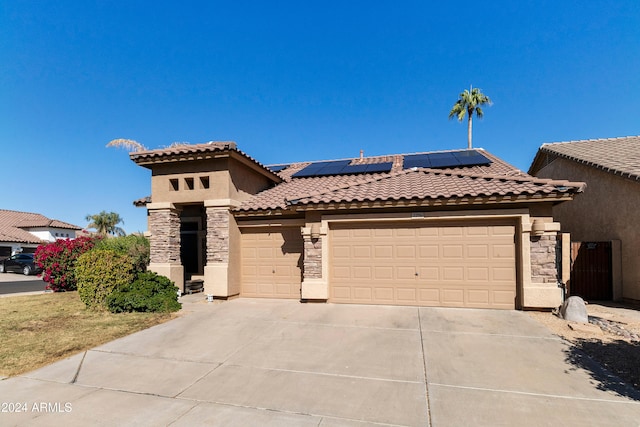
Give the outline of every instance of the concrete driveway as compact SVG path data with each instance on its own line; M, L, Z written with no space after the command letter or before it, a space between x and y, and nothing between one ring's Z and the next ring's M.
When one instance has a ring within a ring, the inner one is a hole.
M222 303L205 303L195 294L184 305L185 316L102 346L22 376L0 381L0 425L97 425L344 426L383 425L427 426L564 425L638 426L640 418L640 395L587 360L573 356L566 345L523 312L508 311L316 304L303 304L293 301L239 299ZM15 413L18 403L25 412Z

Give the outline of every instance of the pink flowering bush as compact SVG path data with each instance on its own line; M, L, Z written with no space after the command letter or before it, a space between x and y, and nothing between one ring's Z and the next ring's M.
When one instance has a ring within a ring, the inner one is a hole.
M38 247L35 253L35 261L43 270L42 277L47 284L47 288L56 292L71 291L77 289L75 275L74 271L77 258L94 247L96 242L99 238L82 236L72 240L68 239L60 240L42 245Z

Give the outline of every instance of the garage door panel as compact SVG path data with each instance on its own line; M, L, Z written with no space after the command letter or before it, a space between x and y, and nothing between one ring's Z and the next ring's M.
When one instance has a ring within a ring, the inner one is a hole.
M489 255L490 251L488 245L484 244L479 245L477 244L471 244L466 246L467 250L467 258L480 259L485 260L489 259Z
M411 303L415 303L417 299L417 289L413 288L398 288L397 290L396 297L398 302Z
M439 268L437 267L419 267L418 272L420 280L432 282L437 281L440 279Z
M250 297L283 298L300 298L300 285L302 277L301 268L302 260L303 242L299 227L272 227L242 230L241 250L242 260L241 296Z
M491 234L494 236L501 236L510 237L514 236L513 226L504 225L506 226L493 226L489 228L491 230Z
M374 249L374 254L375 258L386 260L391 259L393 256L393 246L391 245L387 245L383 246L375 246Z
M420 258L424 259L426 258L437 259L439 256L439 247L436 245L420 245L419 248L419 254Z
M329 237L330 301L354 303L502 308L514 309L516 272L514 226L478 221L469 221L457 226L446 223L364 223L356 225L332 225ZM361 257L351 256L356 245L359 249ZM368 247L371 255L367 257L363 247ZM352 248L348 256L345 248Z
M461 236L465 233L465 228L461 227L450 226L448 227L443 227L439 228L441 237L442 236Z
M468 237L486 237L490 235L491 231L490 227L473 227L473 226L467 228L466 232Z
M512 259L515 257L515 251L513 243L509 245L504 244L502 245L492 245L492 254L493 258L497 258Z
M410 245L397 245L396 248L396 258L402 259L403 258L415 259L416 255L416 249L414 245L408 246Z
M350 248L347 246L336 246L333 248L334 256L335 256L339 258L348 258L350 255Z
M353 268L353 278L356 279L362 279L369 280L373 278L372 271L373 267L371 266L366 266L362 267L358 266Z
M357 286L353 288L353 295L355 300L358 301L365 303L368 303L372 301L372 288L368 287L357 287Z
M461 267L446 267L442 268L442 281L462 281L464 278L464 267L460 266Z
M464 251L463 249L463 245L459 244L460 245L442 245L442 258L449 259L463 259L463 255Z
M440 299L440 293L439 289L419 289L418 294L418 302L422 305L436 306L439 305Z
M414 266L406 267L399 266L395 268L397 273L395 278L402 280L415 280L416 276L416 270Z
M482 284L486 284L490 279L490 269L487 267L467 267L467 273L468 281L471 282L478 281L482 283Z
M385 288L381 287L376 287L375 289L374 287L374 292L375 300L378 301L384 301L392 304L394 300L394 289L390 287Z
M374 272L374 279L377 280L393 280L394 278L393 271L393 267L389 266L385 267L375 267Z
M357 245L359 246L353 246L351 256L354 258L363 258L367 259L371 258L372 250L373 249L369 246L363 246Z
M492 294L493 300L495 303L507 305L513 305L514 303L514 296L512 293L503 291L493 291Z
M467 290L467 302L470 304L479 304L486 305L490 303L490 292L487 290Z
M464 306L464 289L444 289L441 293L441 300L445 305Z
M491 269L493 281L514 282L516 278L515 270L511 268L507 267L502 268L498 267L495 267Z

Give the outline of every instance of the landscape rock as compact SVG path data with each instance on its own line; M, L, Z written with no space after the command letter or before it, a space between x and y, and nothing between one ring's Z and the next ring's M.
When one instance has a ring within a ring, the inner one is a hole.
M568 322L568 327L573 330L576 331L595 335L599 336L603 335L603 331L598 325L587 323Z
M577 296L572 296L567 298L563 304L560 309L560 315L564 320L582 323L588 323L589 321L588 315L585 302L581 297Z

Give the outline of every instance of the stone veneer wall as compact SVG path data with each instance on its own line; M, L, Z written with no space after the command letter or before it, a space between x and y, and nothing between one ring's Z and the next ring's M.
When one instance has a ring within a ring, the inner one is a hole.
M149 228L151 233L150 240L150 263L180 263L180 222L179 211L172 209L149 210Z
M558 257L559 253L558 242L558 236L551 234L546 234L538 237L531 237L531 279L532 283L558 283Z
M305 279L316 278L322 278L322 239L313 239L308 235L304 237L304 245L303 268L303 275Z
M216 263L225 263L229 261L229 212L228 208L210 207L206 207L206 218L207 228L206 241L207 249L206 254L207 262Z

